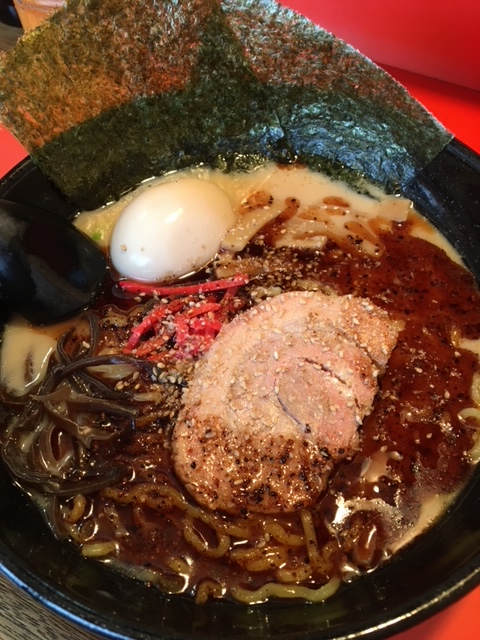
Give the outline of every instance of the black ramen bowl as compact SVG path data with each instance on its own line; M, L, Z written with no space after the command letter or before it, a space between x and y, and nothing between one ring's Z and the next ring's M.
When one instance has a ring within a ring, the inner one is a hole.
M107 638L153 640L220 638L330 639L383 638L412 626L457 600L480 583L480 467L476 470L468 484L437 524L380 568L341 587L336 594L323 603L275 602L249 607L227 602L210 602L199 607L187 596L165 596L158 591L112 571L105 565L83 558L73 546L54 537L29 499L14 485L4 469L0 467L0 568L4 575L50 608L76 624ZM448 237L480 282L480 157L454 139L429 165L404 186L403 193ZM28 159L10 172L0 183L0 197L46 208L68 218L74 210Z

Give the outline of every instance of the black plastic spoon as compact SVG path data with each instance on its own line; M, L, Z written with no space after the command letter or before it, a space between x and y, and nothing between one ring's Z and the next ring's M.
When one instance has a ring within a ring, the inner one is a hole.
M0 198L0 303L6 312L17 312L31 322L38 325L51 324L73 316L91 303L101 285L107 269L107 262L99 248L87 237L66 220L52 213L35 207L6 200Z

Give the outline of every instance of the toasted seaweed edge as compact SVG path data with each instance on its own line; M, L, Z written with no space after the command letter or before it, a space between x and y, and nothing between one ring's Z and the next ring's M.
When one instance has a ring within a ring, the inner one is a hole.
M225 170L248 169L270 160L278 162L299 162L359 185L365 178L394 192L433 158L452 138L442 127L388 75L350 47L296 14L268 0L225 0L222 12L213 12L203 31L200 52L190 80L183 90L137 99L108 111L62 133L32 153L32 158L69 198L83 208L93 208L119 196L145 178L196 164L220 167ZM322 74L322 53L327 59L342 60L348 73L335 78L334 91L319 87L304 77L291 83L288 76L279 81L260 81L258 62L248 51L248 38L259 39L263 54L272 55L284 44L271 36L276 24L290 29L290 37L301 44L310 55L307 68ZM249 36L235 28L235 16L249 25Z
M228 168L250 167L273 157L289 162L283 143L283 131L271 125L275 115L270 108L265 90L244 60L240 44L233 38L226 23L212 16L204 31L196 66L187 87L181 91L141 98L106 112L61 134L32 153L32 158L69 198L86 208L93 208L115 198L147 177L199 163Z

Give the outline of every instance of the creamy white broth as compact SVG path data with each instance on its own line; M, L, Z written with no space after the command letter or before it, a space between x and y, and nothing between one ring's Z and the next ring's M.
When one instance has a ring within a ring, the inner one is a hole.
M324 197L336 197L348 200L352 217L359 216L373 217L379 215L387 219L400 221L405 219L411 209L411 203L406 199L382 194L377 188L369 187L371 195L361 194L355 191L342 182L334 180L326 176L303 167L299 168L294 167L280 168L272 163L247 173L226 173L201 167L173 173L160 178L153 178L127 194L117 202L107 205L99 210L80 213L75 220L76 226L106 249L113 226L124 207L132 201L136 195L160 183L176 180L182 177L194 177L211 182L223 189L230 199L234 210L238 213L242 204L250 194L259 191L265 191L272 194L276 201L282 202L293 193L300 194L303 209L318 206Z
M22 396L26 394L32 389L36 388L44 377L50 360L56 349L58 339L71 325L67 322L47 327L37 327L31 325L21 317L17 316L8 323L3 331L2 344L0 354L0 383L12 396Z
M75 225L98 243L101 248L107 251L113 228L121 212L139 194L158 184L178 179L182 177L194 177L210 182L225 191L237 216L236 230L232 229L229 236L242 235L243 222L241 213L242 205L251 194L260 191L264 191L273 195L275 204L270 215L266 213L263 219L266 223L280 213L289 194L300 194L302 211L312 210L323 205L323 198L336 198L349 202L348 211L334 223L343 226L350 220L366 220L379 216L389 221L403 222L408 216L416 217L417 223L412 230L412 234L442 248L452 260L461 263L461 259L458 253L442 234L424 218L416 213L410 201L395 195L387 195L378 188L365 183L364 187L365 193L359 193L344 183L304 167L279 168L272 163L247 173L227 173L202 167L198 167L146 181L135 190L123 196L120 200L94 211L82 212L75 219ZM225 250L232 248L232 241L227 238L222 246Z

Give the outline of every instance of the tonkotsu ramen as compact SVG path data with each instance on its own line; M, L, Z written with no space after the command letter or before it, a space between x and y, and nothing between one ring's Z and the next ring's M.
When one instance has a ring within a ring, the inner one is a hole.
M34 329L17 317L5 328L2 349L1 390L6 412L2 434L2 458L17 483L36 501L56 535L77 544L81 553L172 594L186 592L202 604L212 597L257 604L274 597L324 601L344 583L375 569L433 525L465 484L478 458L480 295L473 278L445 239L402 198L386 195L366 184L362 193L303 167L268 164L250 173L232 174L198 168L148 181L113 205L77 216L76 223L110 255L111 269L100 298L83 315L61 326Z

